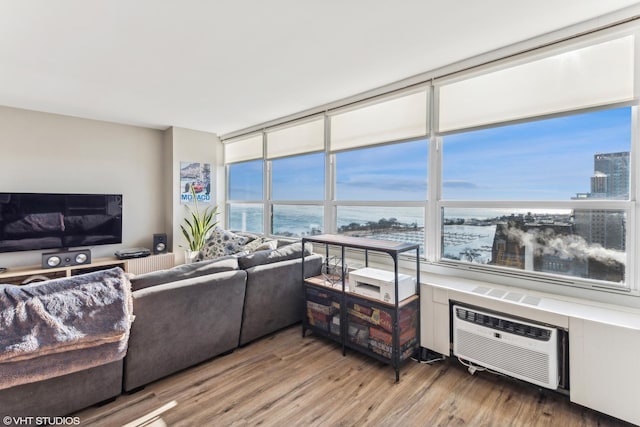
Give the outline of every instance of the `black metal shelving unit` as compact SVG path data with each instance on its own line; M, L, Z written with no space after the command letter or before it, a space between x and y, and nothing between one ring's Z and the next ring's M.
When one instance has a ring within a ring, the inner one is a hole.
M327 281L323 275L304 279L304 257L302 267L304 305L303 310L302 335L305 336L307 330L311 330L317 335L331 339L341 344L344 356L347 348L360 352L394 367L398 383L401 363L412 355L419 347L420 326L419 315L420 266L419 245L406 243L338 235L325 234L302 238L303 245L308 242L325 245L325 262L330 259L330 247L340 248L340 272L334 283ZM393 261L395 284L395 301L390 303L350 292L346 285L345 248L359 249L364 251L365 268L369 266L369 252L383 253L389 255ZM416 294L401 301L398 300L399 292L399 255L415 250L416 266ZM370 324L369 330L359 335L357 329L365 327ZM335 325L338 318L340 325ZM371 337L372 331L376 335Z

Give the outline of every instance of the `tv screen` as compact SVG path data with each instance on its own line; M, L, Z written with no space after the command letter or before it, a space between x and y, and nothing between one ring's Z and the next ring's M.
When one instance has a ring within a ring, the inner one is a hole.
M122 194L65 194L43 193L0 193L0 252L5 252L52 249L111 244L122 243Z

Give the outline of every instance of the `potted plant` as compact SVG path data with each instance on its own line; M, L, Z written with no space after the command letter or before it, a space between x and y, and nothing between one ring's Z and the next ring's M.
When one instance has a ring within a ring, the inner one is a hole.
M189 215L184 220L185 224L180 225L181 230L188 244L185 250L185 261L188 263L194 260L205 245L208 238L212 230L218 223L215 219L218 214L217 210L217 206L212 207L208 207L201 212L199 208L195 190L191 186L191 194L194 202L193 209L190 205L186 205Z

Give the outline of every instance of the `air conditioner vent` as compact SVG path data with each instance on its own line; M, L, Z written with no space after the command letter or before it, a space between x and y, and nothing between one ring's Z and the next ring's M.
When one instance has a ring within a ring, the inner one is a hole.
M525 295L517 292L508 292L503 299L515 302L520 302L520 301L524 296Z
M558 343L558 329L510 318L505 315L493 314L458 305L453 305L453 354L463 359L502 373L551 389L557 389L559 382Z
M479 336L465 331L461 331L459 339L459 350L462 352L472 352L491 353L492 363L500 367L506 372L513 376L525 376L530 380L534 380L543 383L549 383L549 359L548 355L542 352L531 351L521 347L500 342L490 341L486 340Z
M484 295L485 294L486 294L492 289L482 286L478 286L474 288L472 292Z
M496 288L492 289L491 290L488 294L489 295L496 298L502 298L506 293L507 292L499 289L494 289Z
M509 320L494 316L482 314L474 311L458 307L456 309L456 316L460 319L500 331L508 332L512 334L544 341L549 341L551 334L551 330L547 328L537 327L532 325Z
M538 297L523 294L522 293L509 291L509 292L499 289L494 288L490 288L483 286L476 286L471 292L482 295L487 295L496 298L506 300L513 302L522 303L530 305L538 306L542 300Z
M526 295L522 301L522 302L529 305L537 306L541 302L541 298L532 296Z

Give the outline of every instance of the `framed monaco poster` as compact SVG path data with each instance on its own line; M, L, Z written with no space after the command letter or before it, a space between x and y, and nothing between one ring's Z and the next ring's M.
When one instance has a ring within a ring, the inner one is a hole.
M210 203L212 199L211 188L211 163L187 162L181 161L180 166L180 183L181 193L180 197L181 205L192 202L195 194L198 202Z

